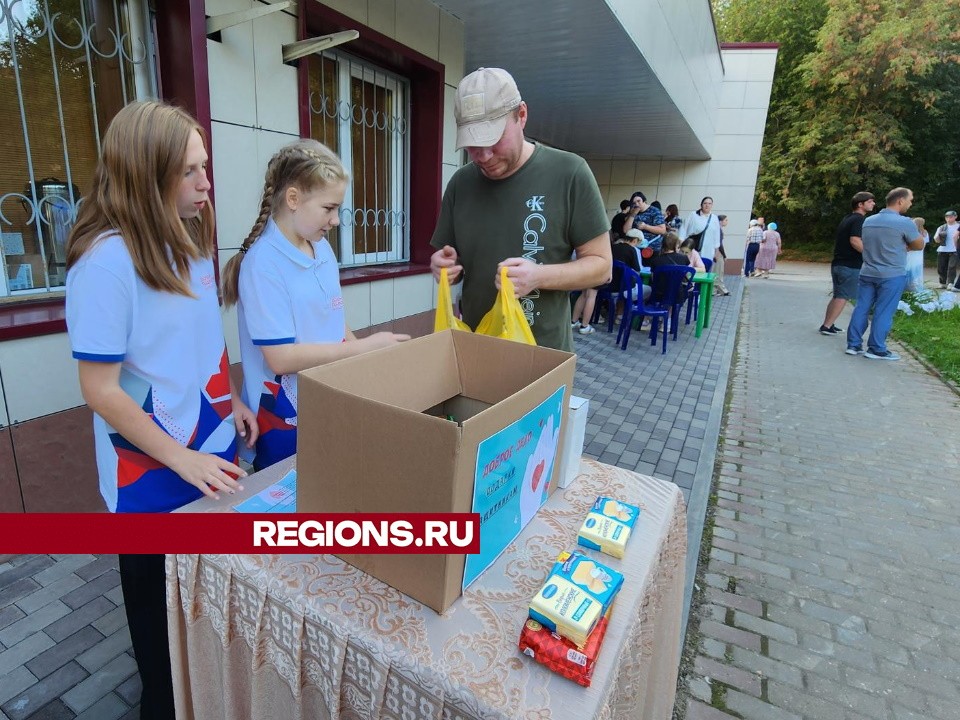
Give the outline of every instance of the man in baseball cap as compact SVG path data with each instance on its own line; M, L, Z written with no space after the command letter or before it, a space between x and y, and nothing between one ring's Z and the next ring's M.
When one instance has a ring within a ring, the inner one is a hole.
M431 258L431 269L438 280L441 267L446 269L451 283L464 281L461 303L464 321L473 328L492 306L499 287L499 268L506 267L538 345L574 351L570 321L569 291L595 287L610 280L612 266L608 219L596 181L585 161L576 155L529 141L523 136L529 113L511 74L500 68L480 68L462 79L456 92L454 110L457 127L457 149L465 149L471 162L457 171L447 185L438 222L431 243L437 250Z
M945 223L939 226L934 234L934 240L937 245L937 265L939 280L939 287L954 290L956 284L958 260L958 233L960 226L957 221L957 212L953 210L947 210L944 215Z
M457 125L457 149L471 146L488 147L495 144L502 136L510 113L521 105L522 101L519 91L512 77L504 70L497 68L481 68L466 77L459 85L455 98L454 112Z

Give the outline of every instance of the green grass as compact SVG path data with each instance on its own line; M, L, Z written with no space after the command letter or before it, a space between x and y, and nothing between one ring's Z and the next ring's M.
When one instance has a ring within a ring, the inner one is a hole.
M928 313L917 309L914 315L908 316L901 312L895 313L892 335L899 341L911 347L945 377L955 383L960 384L960 306L949 311Z
M778 259L782 261L786 260L790 261L809 262L823 262L828 263L832 261L834 250L834 243L832 240L825 242L808 242L793 244L784 242L783 249Z

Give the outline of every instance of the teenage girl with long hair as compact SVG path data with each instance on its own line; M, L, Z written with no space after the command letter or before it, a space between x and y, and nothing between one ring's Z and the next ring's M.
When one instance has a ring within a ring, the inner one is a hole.
M83 397L94 413L94 433L101 492L111 512L169 512L203 496L235 491L244 472L237 464L237 431L252 446L259 431L254 417L235 392L230 381L214 272L214 219L209 203L204 134L198 123L183 110L158 102L139 102L128 105L115 116L104 135L99 164L68 241L66 295L67 326ZM164 555L119 555L122 589L132 642L142 681L141 718L173 718L174 714L166 618Z
M243 397L256 414L261 431L252 464L259 470L296 453L297 371L406 341L410 336L383 331L358 340L346 324L337 260L325 236L339 224L339 213L349 178L338 157L324 145L308 138L283 147L272 157L267 168L259 216L239 252L227 263L222 275L222 291L226 305L238 304L239 329L244 382Z

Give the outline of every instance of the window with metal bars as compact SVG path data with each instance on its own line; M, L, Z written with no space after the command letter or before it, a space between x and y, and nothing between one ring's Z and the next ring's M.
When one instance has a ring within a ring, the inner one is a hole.
M62 291L65 281L66 241L80 203L90 187L100 151L101 138L111 118L128 102L157 95L151 14L147 0L0 0L0 94L5 112L0 113L0 221L0 298L36 297Z
M341 225L327 237L342 267L348 267L405 261L409 259L409 132L408 84L405 79L342 52L331 51L308 58L310 128L311 137L325 144L338 153L352 178L340 214Z

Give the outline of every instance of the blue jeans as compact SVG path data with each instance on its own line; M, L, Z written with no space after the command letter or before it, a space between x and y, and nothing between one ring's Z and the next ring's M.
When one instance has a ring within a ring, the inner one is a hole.
M754 271L756 258L759 252L760 247L760 243L749 243L746 249L744 261L744 272L745 276L749 276Z
M891 327L894 314L906 284L907 279L905 275L888 278L869 277L861 274L859 278L856 306L847 333L847 348L861 348L863 335L867 327L870 310L874 312L867 344L867 350L884 352L887 350L885 342Z

